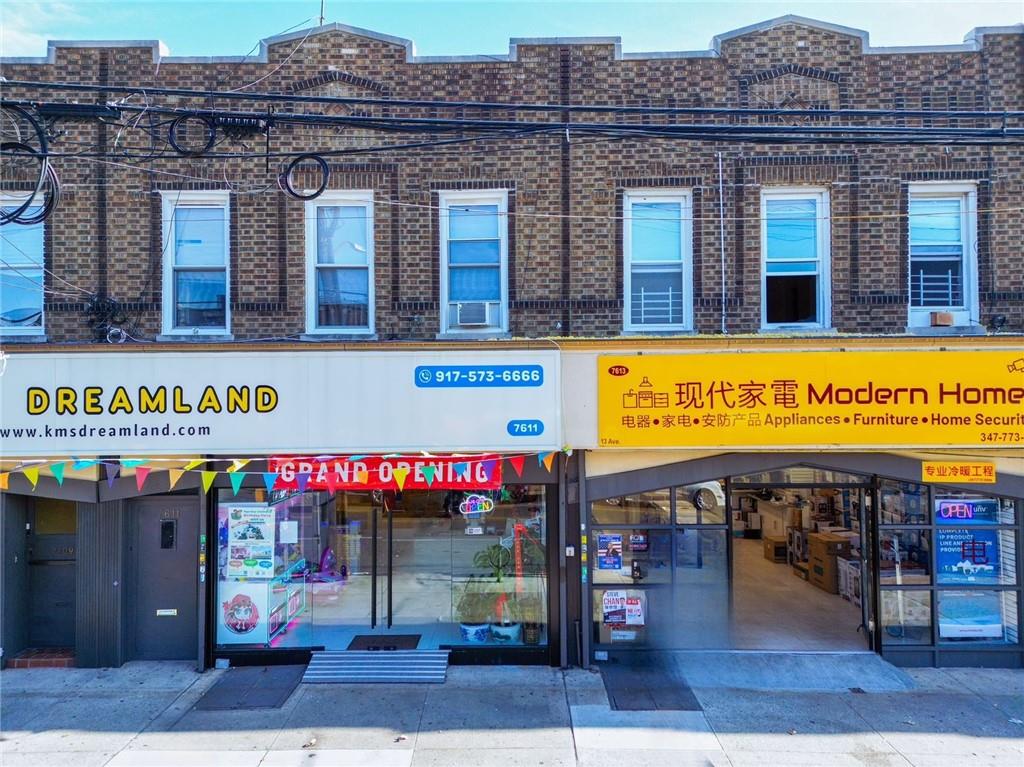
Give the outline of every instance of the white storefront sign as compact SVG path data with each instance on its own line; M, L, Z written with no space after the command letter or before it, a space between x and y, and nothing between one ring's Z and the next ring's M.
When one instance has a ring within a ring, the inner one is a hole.
M349 452L470 451L528 452L561 448L559 356L553 351L337 352L211 352L12 353L0 382L0 456L84 456L100 454L144 455L295 453L312 455Z

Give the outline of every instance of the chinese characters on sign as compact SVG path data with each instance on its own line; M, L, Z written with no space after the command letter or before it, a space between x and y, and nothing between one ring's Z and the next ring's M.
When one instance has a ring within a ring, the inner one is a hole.
M954 481L958 483L985 484L994 484L996 480L996 472L994 463L968 461L946 462L922 461L922 482L929 482Z
M682 355L599 356L599 443L606 447L710 447L729 446L759 448L777 446L933 446L988 447L995 445L1024 444L1024 381L1004 352L815 352L725 353ZM937 466L923 478L994 483L994 466L973 462L950 463L941 476Z

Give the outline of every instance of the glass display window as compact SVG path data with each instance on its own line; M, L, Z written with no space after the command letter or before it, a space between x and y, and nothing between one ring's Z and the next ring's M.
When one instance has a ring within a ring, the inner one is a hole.
M1019 643L1018 598L1016 591L1000 590L965 589L961 590L938 590L937 595L937 617L939 642L968 643L987 642L1013 644Z
M882 589L880 610L883 644L892 645L931 645L932 638L931 592L926 590L892 590Z
M925 585L931 583L931 531L909 528L911 529L884 529L879 532L879 554L878 561L880 582L884 584L901 585Z

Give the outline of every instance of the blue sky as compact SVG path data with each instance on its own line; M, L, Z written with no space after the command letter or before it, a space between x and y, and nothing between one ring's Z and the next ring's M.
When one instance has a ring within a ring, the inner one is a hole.
M620 35L625 51L705 49L712 35L790 12L869 31L872 45L957 44L972 27L1016 24L1024 21L1024 0L975 0L968 2L905 0L822 2L723 2L715 0L604 2L532 2L528 0L493 0L489 2L390 2L349 2L326 0L326 18L414 40L421 55L447 55L506 52L509 37ZM102 2L98 0L65 0L61 2L2 0L0 7L0 55L44 55L47 39L162 39L174 55L243 55L262 38L317 23L321 0L229 0L218 2L183 0Z

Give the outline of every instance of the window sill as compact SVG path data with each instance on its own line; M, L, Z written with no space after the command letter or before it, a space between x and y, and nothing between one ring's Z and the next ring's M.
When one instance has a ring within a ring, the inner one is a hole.
M6 334L0 331L0 342L11 344L36 344L47 343L48 337L44 334Z
M625 329L620 332L620 336L641 337L645 336L658 337L687 336L698 335L697 331L692 328L680 328L678 329Z
M483 330L479 331L473 331L443 332L435 334L435 340L443 341L460 340L502 340L512 338L512 334L507 331L493 330Z
M778 327L763 327L758 330L759 334L771 335L773 334L790 336L795 335L818 336L834 336L839 335L839 331L834 328L811 327L791 326L780 326Z
M305 333L300 336L300 340L306 342L342 342L355 341L359 342L379 340L377 333L364 332L354 333L342 333L316 332L314 333Z
M924 336L978 336L987 334L986 327L979 325L959 326L907 326L906 331L907 335Z
M211 343L230 342L235 340L234 335L229 333L201 333L197 334L191 333L171 333L169 334L161 334L156 337L156 342L167 343Z

